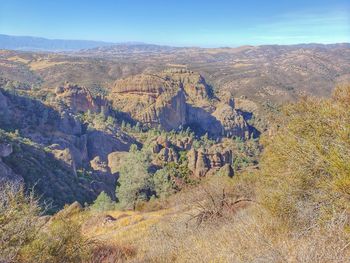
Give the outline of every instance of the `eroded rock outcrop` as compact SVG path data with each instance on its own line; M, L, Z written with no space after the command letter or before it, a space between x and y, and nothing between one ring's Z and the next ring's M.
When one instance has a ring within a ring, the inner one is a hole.
M180 69L168 70L155 74L141 74L116 81L109 97L116 108L129 114L134 119L146 125L154 127L160 126L166 130L171 130L180 128L185 126L189 126L202 132L207 132L213 136L235 136L244 137L246 133L249 133L249 127L240 111L235 110L233 101L223 102L213 96L211 89L200 74L188 70Z
M193 138L189 137L167 139L162 136L160 136L151 143L152 151L154 155L153 160L153 164L160 167L172 162L176 163L183 162L185 159L180 160L181 151L186 154L186 160L188 169L192 172L195 177L203 177L218 172L225 166L221 173L225 173L229 176L233 176L233 170L231 166L233 158L232 150L227 147L225 147L221 144L214 145L205 150L201 148L195 149L193 142Z
M92 160L98 155L102 161L107 161L109 154L113 152L120 151L128 151L131 144L135 143L134 139L133 139L125 134L121 134L124 136L117 137L112 134L107 133L102 131L95 130L88 133L87 146L89 159Z
M218 103L216 110L214 111L212 115L218 120L219 120L222 126L222 134L225 136L230 137L235 136L243 138L245 138L249 137L249 133L250 131L249 126L245 120L242 114L241 114L230 105L224 103L220 103L219 105Z
M188 163L188 167L193 173L197 177L202 177L216 172L220 170L225 166L229 165L233 171L231 166L232 160L232 150L223 149L221 152L216 149L210 148L209 150L205 151L201 149L197 150L192 148L187 154ZM227 173L231 176L233 176L233 173ZM228 167L224 169L229 169Z
M109 167L112 174L117 174L120 170L120 166L121 168L122 161L126 154L129 154L126 152L113 152L108 155L108 167Z
M71 112L77 113L89 111L94 112L100 112L104 108L108 108L108 104L107 101L100 97L94 98L88 89L77 85L71 84L67 82L62 86L57 87L55 91L56 101L60 101L68 107Z
M0 183L7 182L15 183L19 183L23 182L23 178L20 176L14 173L11 168L4 163L2 162L2 158L5 157L9 156L12 152L13 151L12 146L11 144L3 142L2 144L0 141Z

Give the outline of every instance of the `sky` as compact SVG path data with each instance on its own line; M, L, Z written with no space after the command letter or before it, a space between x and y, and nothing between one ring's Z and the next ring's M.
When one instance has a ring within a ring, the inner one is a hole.
M45 0L0 0L0 34L34 36L56 39L73 39L96 40L112 42L140 42L178 46L192 46L213 47L272 44L323 43L331 43L350 42L350 0L281 0L277 1L261 0L210 0L186 0L169 1L151 0Z

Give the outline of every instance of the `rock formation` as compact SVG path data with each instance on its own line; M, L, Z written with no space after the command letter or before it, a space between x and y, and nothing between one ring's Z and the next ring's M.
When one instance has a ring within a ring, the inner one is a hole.
M20 176L14 173L11 168L4 163L2 162L2 158L5 157L9 156L11 154L13 150L11 144L7 143L1 143L0 141L0 183L7 182L15 183L19 183L23 182L23 178Z
M156 127L159 125L164 129L168 131L186 126L190 126L203 132L207 132L213 136L219 136L223 135L244 137L246 133L250 133L249 126L241 113L234 108L234 103L225 103L221 102L211 94L211 88L200 74L187 70L177 70L166 70L157 74L141 74L116 81L109 97L112 101L114 106L118 109L129 114L134 119L146 125Z
M101 98L102 97L93 98L89 90L83 87L66 82L63 86L56 87L55 93L56 97L56 101L62 102L71 112L78 113L89 111L94 112L101 112L102 109L107 109L108 105L107 101Z
M193 173L197 177L202 177L216 172L220 170L225 166L231 166L227 169L232 169L231 165L232 161L232 151L230 150L224 149L220 152L218 149L210 148L206 151L202 150L203 149L196 150L192 148L187 154L188 163L188 167ZM230 176L233 176L233 173L229 173Z
M192 172L195 177L203 177L220 171L224 166L228 166L222 171L229 176L233 176L233 170L231 166L233 158L233 154L231 150L221 145L222 144L215 145L206 150L200 149L196 150L193 145L193 140L189 137L179 138L175 140L167 139L161 136L160 136L151 144L153 155L154 153L153 163L157 166L161 167L168 163L174 162L177 163L180 161L180 151L187 151L186 158L187 156L187 163L188 169Z

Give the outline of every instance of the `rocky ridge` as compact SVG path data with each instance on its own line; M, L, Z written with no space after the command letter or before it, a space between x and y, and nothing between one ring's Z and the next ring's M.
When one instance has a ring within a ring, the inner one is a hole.
M185 126L189 126L204 133L208 133L212 136L235 136L240 137L249 136L251 129L244 118L243 114L234 108L234 104L232 100L227 102L221 101L212 94L211 88L205 81L201 75L192 71L183 69L169 69L156 74L142 74L116 81L109 97L116 108L129 114L134 119L146 125L153 127L160 125L163 129L168 130L179 129Z

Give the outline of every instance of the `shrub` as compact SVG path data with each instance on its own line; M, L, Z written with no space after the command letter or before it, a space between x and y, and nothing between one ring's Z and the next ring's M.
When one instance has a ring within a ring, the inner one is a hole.
M264 182L262 197L267 207L275 214L296 225L305 225L309 226L330 217L334 214L345 210L349 212L350 206L350 116L350 86L346 87L340 87L336 89L331 99L306 98L297 103L286 106L283 110L283 114L278 124L279 128L272 137L265 136L263 141L265 148L261 161L261 166L264 177Z
M43 263L50 262L54 263L69 262L84 262L90 257L90 253L94 246L94 242L84 237L81 232L81 225L73 220L59 217L49 224L46 229L45 229L39 233L35 240L23 248L20 257L20 262L34 262Z
M38 204L38 200L34 198L34 194L24 195L23 186L20 185L0 183L0 262L17 262L21 249L35 239L38 232L42 225L42 221L39 220L39 215L41 210Z
M81 232L80 224L72 220L61 216L66 213L58 214L49 221L47 217L42 217L42 210L40 209L38 199L35 198L33 193L24 194L23 186L5 183L0 183L0 262L12 263L13 262L37 262L41 263L52 262L82 262L88 258L92 249L95 244L91 240L84 238Z

